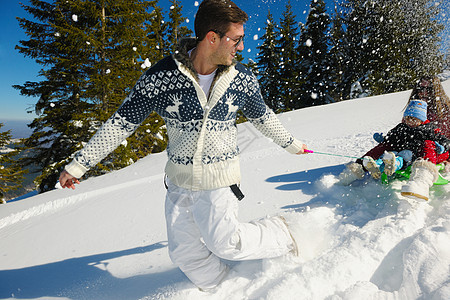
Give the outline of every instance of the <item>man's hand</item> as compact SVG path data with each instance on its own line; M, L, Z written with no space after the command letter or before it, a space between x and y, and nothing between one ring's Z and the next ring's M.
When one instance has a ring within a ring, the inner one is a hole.
M73 184L78 184L80 183L78 179L69 174L66 170L65 170L61 172L59 179L60 184L62 188L68 188L75 189L75 185Z
M302 149L297 153L298 155L303 154L307 153L305 151L307 148L308 147L304 144L302 144Z

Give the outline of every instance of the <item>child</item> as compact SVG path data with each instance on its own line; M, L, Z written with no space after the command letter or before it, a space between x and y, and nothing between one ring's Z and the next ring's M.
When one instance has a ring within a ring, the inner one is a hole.
M417 82L410 95L409 101L418 99L427 102L428 107L427 114L427 119L431 122L436 124L442 130L442 134L448 138L450 138L450 99L446 94L438 77L434 76L422 76Z
M365 154L363 158L347 165L345 170L339 175L341 183L347 185L358 179L362 179L367 170L373 178L379 179L383 170L389 176L402 167L406 161L413 162L411 174L409 181L402 188L402 195L419 199L428 200L429 194L429 189L439 176L436 164L449 159L450 140L443 136L438 127L427 120L427 102L419 100L411 100L408 104L403 116L402 122L388 132L385 138L376 146Z

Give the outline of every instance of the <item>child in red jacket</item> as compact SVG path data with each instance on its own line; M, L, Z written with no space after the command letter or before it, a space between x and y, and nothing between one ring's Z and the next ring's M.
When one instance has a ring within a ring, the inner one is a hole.
M363 158L347 165L346 169L339 176L342 184L349 184L355 180L363 178L366 171L370 173L373 178L379 179L383 171L389 176L399 169L403 167L405 163L405 153L410 153L410 161L413 162L410 180L402 188L402 195L412 197L419 199L428 200L429 194L429 189L438 177L438 172L436 164L449 159L450 140L441 134L440 129L435 125L429 122L426 117L427 109L427 105L425 101L417 100L412 100L408 104L403 116L402 122L388 132L385 138L376 146L365 154Z

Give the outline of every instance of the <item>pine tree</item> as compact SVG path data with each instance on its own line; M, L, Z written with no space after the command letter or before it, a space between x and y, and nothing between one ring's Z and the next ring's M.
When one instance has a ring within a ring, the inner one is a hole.
M18 150L8 151L6 153L6 149L1 150L11 142L12 136L10 131L0 131L0 203L6 203L5 197L8 192L20 188L22 183L24 179L24 175L26 172L20 166L14 158L18 154ZM5 125L0 122L0 129Z
M382 94L409 89L421 74L429 74L433 75L441 71L442 63L442 56L439 52L440 41L438 36L443 27L429 17L438 15L434 5L430 6L424 1L406 0L395 2L384 0L377 2L375 6L378 13L379 20L376 35L374 35L374 43L379 46L374 53L373 64L373 71L370 76L371 89L373 94Z
M410 88L414 81L422 74L436 74L442 69L443 58L439 51L439 35L443 27L437 22L438 9L427 0L403 0L399 1L377 0L366 1L348 0L343 5L344 11L343 15L344 25L346 29L342 42L348 63L344 66L342 81L345 85L344 97L349 98L393 92Z
M323 0L312 0L310 6L310 10L305 24L300 34L298 50L299 56L299 65L300 75L304 82L300 87L300 96L302 101L297 108L322 104L329 103L331 99L330 93L332 81L331 68L331 61L328 55L329 41L328 31L330 22L329 16L326 12L325 4Z
M245 67L251 70L255 75L255 76L259 77L259 69L257 64L253 59L249 58L247 63L242 63Z
M443 62L444 58L440 50L442 38L440 34L443 32L444 28L449 26L448 11L449 3L445 1L437 2L438 1L414 0L402 0L400 10L404 15L404 19L403 26L400 26L403 35L407 38L400 42L408 42L407 54L412 54L412 60L411 67L415 70L417 74L428 74L432 75L437 74L442 70ZM441 15L447 15L447 19L442 24L439 20Z
M334 101L340 101L344 100L345 85L342 78L342 75L348 62L348 57L345 52L344 37L344 31L342 17L341 13L338 9L338 5L335 5L333 17L331 21L330 36L330 40L331 46L329 51L330 63L331 66L332 86L330 94Z
M368 84L368 80L372 67L370 63L375 49L371 48L368 43L375 33L377 22L374 17L375 13L372 7L372 1L347 0L342 7L344 25L346 29L342 42L345 47L346 63L342 71L342 81L345 88L343 94L345 99L358 98L356 97L365 96L370 94L370 88Z
M295 91L298 84L295 76L296 74L294 65L298 61L298 57L296 49L298 34L298 27L295 18L297 17L293 14L292 7L289 1L284 12L283 12L278 31L279 38L277 40L277 46L280 50L279 59L279 76L281 80L280 93L283 110L290 110L294 109L298 106L296 102L299 101L297 92Z
M373 30L373 34L367 43L373 54L370 61L371 71L368 82L370 89L372 95L388 93L403 89L407 89L408 85L414 76L414 72L410 67L408 62L411 57L405 50L409 46L402 43L405 38L400 35L402 35L403 19L400 2L392 2L381 0L373 4L373 9L378 20L377 25Z
M267 17L267 23L265 29L264 27L265 33L261 38L262 44L256 48L259 50L257 57L258 73L260 80L261 90L264 100L269 107L276 112L280 112L284 107L280 94L279 66L280 56L280 52L277 43L275 33L276 24L274 22L273 17L269 9Z
M185 26L180 25L186 20L182 16L182 6L180 1L176 0L170 0L171 4L169 15L170 22L168 24L168 42L170 53L174 53L177 45L180 40L184 38L189 37L193 32Z
M147 61L148 65L151 65L151 62L156 62L168 55L167 43L167 39L166 35L167 31L167 25L164 19L164 16L162 8L157 6L153 6L154 10L150 14L151 18L150 21L150 25L147 32L147 36L149 39L150 44L148 48L153 56L153 60Z
M20 42L16 48L26 56L33 58L44 67L39 73L44 79L39 82L28 82L14 87L20 90L22 95L40 97L35 109L41 114L29 125L33 130L33 134L25 142L26 146L33 149L33 155L23 160L24 166L38 162L42 174L35 180L40 192L52 189L58 178L61 169L94 133L99 127L119 106L142 73L141 65L146 66L160 58L160 53L151 48L158 44L158 39L151 36L155 13L147 11L156 5L156 1L134 0L74 0L70 1L56 0L49 2L38 0L31 0L29 5L22 5L37 21L19 19L20 26L28 33L29 40ZM140 128L129 140L134 144L146 144L135 148L125 145L121 146L86 175L100 174L123 167L156 149L160 150L166 141L157 136L161 136L163 123L158 117L158 123L154 123L155 115L143 122L153 124ZM141 140L135 137L147 134L147 139ZM158 31L154 31L154 36L158 37Z

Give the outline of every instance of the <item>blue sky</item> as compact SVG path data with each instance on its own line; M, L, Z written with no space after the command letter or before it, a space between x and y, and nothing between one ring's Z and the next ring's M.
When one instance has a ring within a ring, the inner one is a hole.
M25 83L27 81L37 81L41 79L37 75L42 66L37 64L31 59L25 57L13 48L18 44L20 40L27 40L28 38L18 24L16 17L30 17L22 8L19 3L22 2L28 4L29 0L0 0L0 28L2 28L2 32L0 36L0 64L1 68L0 77L0 122L4 122L8 120L23 120L30 121L36 117L35 113L31 114L26 113L26 110L33 107L37 100L29 97L21 96L18 90L13 89L12 85ZM263 35L267 13L269 6L275 20L278 24L288 0L236 0L235 3L248 13L250 18L245 28L246 32L245 48L243 54L246 57L254 57L257 53L257 45L260 41L254 39ZM291 4L299 22L304 22L309 9L310 0L291 0ZM195 0L181 0L183 7L183 15L190 20L185 25L193 29L194 17L198 7ZM160 0L159 4L167 14L170 7L169 0Z
M24 32L19 27L15 16L25 16L25 13L19 4L19 0L2 0L0 4L0 27L3 31L0 35L0 64L1 68L0 77L0 122L9 119L32 119L31 115L26 115L25 110L29 105L33 103L33 99L21 96L16 90L10 86L34 80L40 68L33 60L26 58L13 48L17 45L19 40L27 38Z
M23 55L13 48L21 41L29 39L19 26L16 18L17 16L30 18L22 8L20 2L27 4L30 0L0 0L0 27L3 31L0 35L0 122L8 120L21 120L30 121L35 118L35 114L27 114L26 110L32 108L38 99L20 96L18 91L12 88L12 85L25 83L27 81L37 81L41 79L36 76L42 67ZM275 21L278 25L288 0L235 0L235 3L249 14L249 20L245 27L246 32L245 47L243 54L246 58L254 58L258 51L256 47L261 41L257 39L263 34L269 7ZM193 30L194 17L200 0L181 0L183 7L183 16L190 20L184 24ZM298 22L305 22L311 0L290 0ZM159 0L159 5L164 9L166 16L170 6L169 0ZM333 3L341 0L324 0L327 4L327 11L331 15L333 11ZM450 25L446 27L445 36L449 36ZM444 3L449 0L435 0ZM448 41L443 47L448 49ZM448 19L450 14L444 17Z

